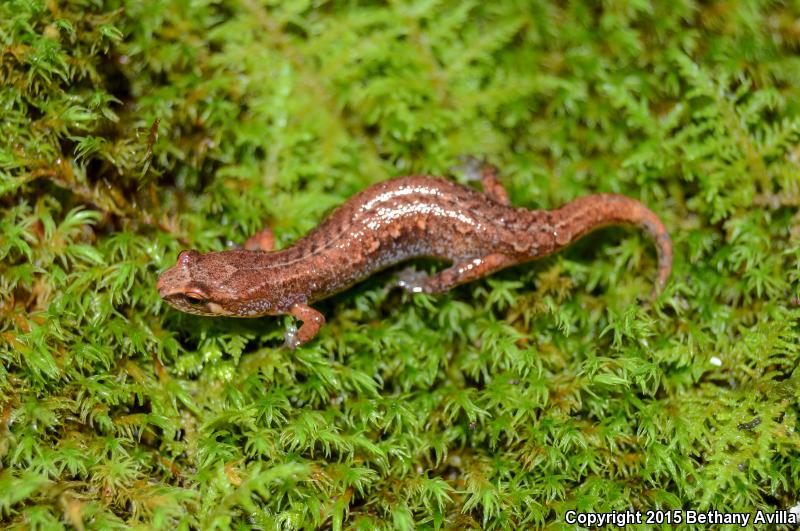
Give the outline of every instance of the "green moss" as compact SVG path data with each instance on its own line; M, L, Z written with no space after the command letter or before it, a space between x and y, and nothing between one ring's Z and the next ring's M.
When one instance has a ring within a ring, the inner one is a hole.
M399 3L44 1L0 1L0 524L10 527L345 528L514 528L563 523L564 512L664 508L733 511L785 509L796 504L800 477L798 414L800 202L800 39L797 2L646 3L417 2ZM389 271L317 306L329 317L320 338L295 353L280 348L285 319L242 321L201 318L169 310L157 297L154 282L182 248L223 249L269 223L284 247L356 191L391 176L412 173L446 174L460 154L484 155L500 166L515 205L546 209L592 191L614 191L642 199L664 218L675 241L675 270L666 292L649 308L637 303L655 279L654 251L647 238L633 230L611 229L594 234L564 253L431 298L386 291Z

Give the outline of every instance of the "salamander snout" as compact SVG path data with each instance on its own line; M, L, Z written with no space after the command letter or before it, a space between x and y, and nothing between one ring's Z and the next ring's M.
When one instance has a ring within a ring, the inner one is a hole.
M196 251L182 251L179 255L176 265L165 271L160 275L156 285L157 290L162 298L166 298L172 294L182 292L192 283L191 268L192 263L196 260L199 255Z
M157 281L156 288L162 299L175 308L185 312L201 315L218 315L223 313L219 305L211 301L211 296L208 289L194 279L192 273L192 266L200 255L195 251L184 251L180 253L176 265L162 273Z

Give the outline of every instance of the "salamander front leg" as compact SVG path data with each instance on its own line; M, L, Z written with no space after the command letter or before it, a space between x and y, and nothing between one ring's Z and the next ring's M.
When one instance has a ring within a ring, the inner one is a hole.
M269 227L265 227L260 231L249 238L244 245L244 249L254 251L254 250L269 251L274 250L275 244L275 238L273 233Z
M497 167L485 161L483 161L471 156L460 157L462 163L454 168L464 172L465 176L468 180L480 180L484 194L496 202L505 205L510 205L510 200L506 190L497 177L498 173Z
M427 274L407 269L400 273L399 277L394 286L400 287L411 293L421 293L436 294L444 292L456 286L481 278L515 263L510 257L499 253L473 259L467 259L456 263L450 267L432 276Z
M325 323L325 318L321 313L305 304L296 303L291 307L289 313L303 324L298 329L292 327L285 333L285 346L292 350L314 338Z

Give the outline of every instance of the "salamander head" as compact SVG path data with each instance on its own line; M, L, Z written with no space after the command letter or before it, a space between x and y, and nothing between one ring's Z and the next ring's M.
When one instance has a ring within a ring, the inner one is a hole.
M241 267L254 258L252 251L238 250L201 254L195 250L180 252L176 265L161 274L157 283L158 294L169 304L178 310L198 315L244 317L254 317L271 313L271 304L252 295L252 283L247 277L247 267Z

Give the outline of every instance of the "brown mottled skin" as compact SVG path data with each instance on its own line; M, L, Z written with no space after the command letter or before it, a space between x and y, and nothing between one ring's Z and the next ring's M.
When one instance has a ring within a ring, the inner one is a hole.
M620 195L602 194L579 198L558 209L547 211L513 208L491 165L481 169L484 194L445 179L417 176L399 178L378 183L352 197L312 231L289 248L273 251L274 239L268 228L250 239L242 249L201 254L196 251L182 251L175 266L163 273L157 283L160 295L174 308L195 314L252 317L289 313L303 323L299 330L287 332L286 343L291 349L314 338L326 319L309 304L343 290L379 270L413 257L434 257L450 261L453 265L434 275L405 271L395 285L412 292L439 293L512 265L523 263L558 251L594 229L615 224L632 224L644 228L654 239L658 250L659 268L656 291L663 289L671 271L672 249L668 233L659 218L639 201Z

